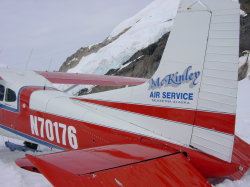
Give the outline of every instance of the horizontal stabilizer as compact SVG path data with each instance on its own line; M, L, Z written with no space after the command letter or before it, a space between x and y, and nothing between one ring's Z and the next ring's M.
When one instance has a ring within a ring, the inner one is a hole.
M50 82L60 84L78 84L93 85L112 86L117 86L134 85L138 85L142 84L147 81L147 79L141 78L124 77L118 76L101 75L85 74L72 73L56 72L49 72L37 71L35 72L41 75L50 81Z
M30 162L26 162L29 166L33 165L38 170L55 186L111 186L109 187L116 186L210 186L202 175L192 166L184 155L171 149L165 148L156 148L151 146L138 144L125 144L121 145L112 145L80 150L68 151L38 156L25 155ZM24 168L25 162L23 158L16 161L18 165Z

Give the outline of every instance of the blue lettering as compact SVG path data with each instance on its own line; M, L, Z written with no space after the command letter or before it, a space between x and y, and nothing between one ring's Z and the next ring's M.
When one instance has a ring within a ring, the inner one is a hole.
M166 92L164 92L163 91L162 96L163 99L166 98Z
M174 83L173 84L175 83L174 78L174 74L169 75L167 76L168 80L168 84Z
M160 98L160 92L151 92L150 94L150 98Z
M175 99L175 93L173 91L171 94L171 99Z
M149 89L152 89L159 88L163 85L160 84L160 78L157 78L155 81L152 79L151 78L149 83L150 85Z
M171 92L167 92L167 99L171 99Z
M153 92L150 93L150 98L153 98Z
M193 93L189 93L189 100L193 100Z
M191 73L190 72L189 79L189 80L193 80L193 75L195 74Z
M163 86L171 86L175 87L185 83L189 83L189 87L191 88L198 84L197 80L199 77L201 73L198 71L191 73L190 72L192 68L192 66L188 66L184 71L183 73L179 75L179 72L178 72L171 74L166 75L163 79L159 79L161 78L159 77L154 80L152 77L149 81L149 90L152 89L160 88ZM182 97L184 96L179 96Z
M183 99L186 100L188 99L188 93L183 93Z
M160 92L155 92L155 98L160 98Z
M150 96L149 97L153 99L161 98L164 99L169 99L184 100L193 100L193 93L189 93L175 92L152 92L154 91L150 92Z
M183 74L185 74L185 80L188 80L188 74L190 69L191 71L192 67L193 66L189 66L184 72Z
M195 79L193 80L193 84L194 86L198 84L195 82L198 78L200 74L199 70L198 72L193 73L195 74Z
M182 93L176 93L176 95L177 99L181 99Z

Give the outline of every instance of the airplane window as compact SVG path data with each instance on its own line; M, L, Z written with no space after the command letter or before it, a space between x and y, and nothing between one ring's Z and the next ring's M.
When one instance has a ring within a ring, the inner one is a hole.
M0 85L0 101L3 101L4 97L4 95L5 87L2 85Z
M8 102L15 102L16 100L16 93L12 90L8 88L6 90L6 96L5 101Z

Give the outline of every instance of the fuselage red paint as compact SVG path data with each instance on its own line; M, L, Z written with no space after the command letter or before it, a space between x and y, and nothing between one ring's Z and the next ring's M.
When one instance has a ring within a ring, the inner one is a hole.
M150 116L182 123L189 124L193 124L197 126L202 127L221 132L230 134L234 134L235 126L234 127L235 121L235 114L227 114L211 112L201 111L197 111L185 109L171 108L145 105L135 104L121 103L115 102L105 101L77 98L71 98L73 99L82 101L92 103L99 105L118 109L135 113ZM195 118L195 121L192 120Z
M77 131L78 149L82 149L87 148L100 146L114 144L135 142L136 141L149 141L153 143L156 142L172 148L178 151L187 153L188 157L193 165L203 176L207 178L214 177L220 177L229 176L234 173L238 171L239 165L234 163L229 163L203 153L197 150L186 147L171 143L145 136L123 131L85 122L67 118L65 117L54 114L50 114L43 112L32 110L29 108L30 96L34 91L44 89L41 87L28 87L22 89L20 93L19 104L19 111L15 112L11 111L1 108L1 115L5 116L1 120L1 124L16 131L23 133L38 140L41 140L62 148L67 149L72 149L68 144L66 145L59 144L55 141L57 140L51 141L46 137L42 138L32 134L30 124L30 115L33 115L54 121L60 122L65 124L70 125L75 127ZM141 105L142 112L148 110L146 105L144 109ZM58 111L61 107L63 106L58 106ZM139 111L139 108L135 109ZM177 113L173 113L177 115ZM133 107L129 108L132 109ZM188 116L187 114L184 115Z

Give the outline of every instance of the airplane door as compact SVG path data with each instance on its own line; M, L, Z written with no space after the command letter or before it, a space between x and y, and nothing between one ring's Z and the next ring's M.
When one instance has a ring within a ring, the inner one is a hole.
M4 95L3 106L4 110L2 112L3 122L5 126L10 128L14 129L15 124L15 120L17 116L17 95L15 90L11 88L6 85L5 86L5 91Z

